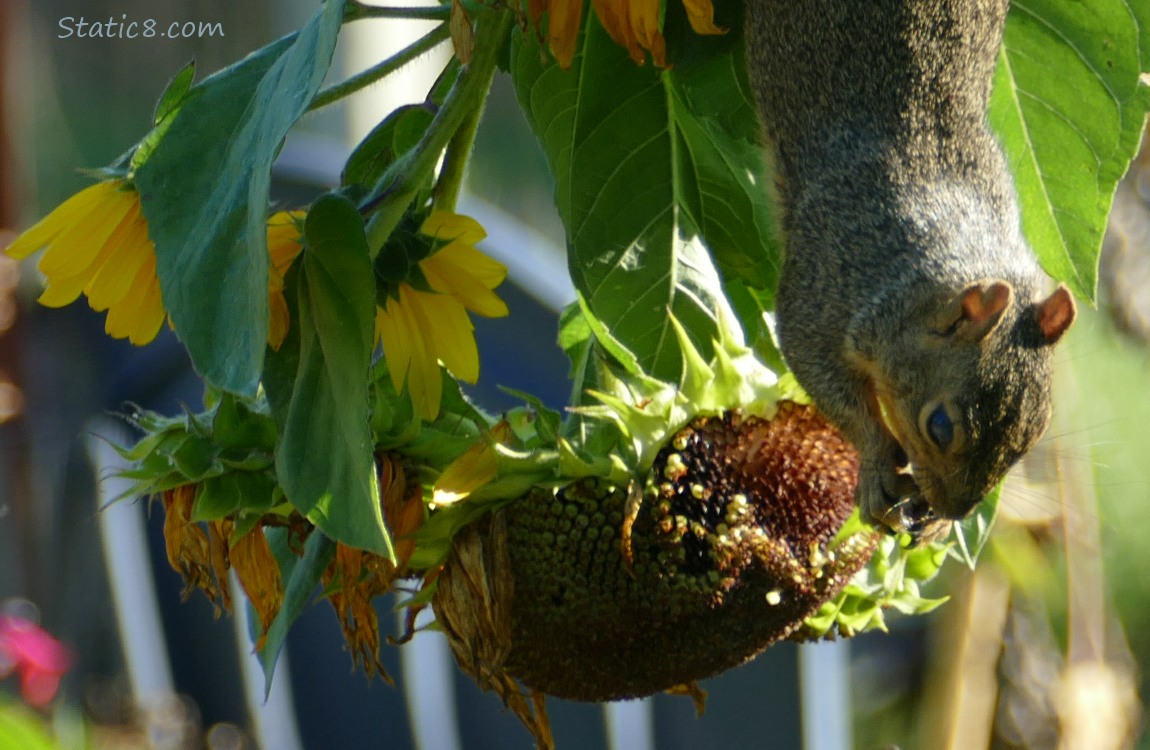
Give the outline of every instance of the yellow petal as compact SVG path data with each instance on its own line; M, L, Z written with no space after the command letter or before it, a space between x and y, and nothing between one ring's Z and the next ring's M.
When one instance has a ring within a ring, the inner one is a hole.
M267 338L267 343L273 350L278 351L282 345L290 326L290 312L282 289L269 293L269 326Z
M114 253L111 258L100 266L85 289L91 307L98 311L105 310L122 300L129 290L136 275L149 257L155 258L154 246L148 237L146 221L137 213L134 220L128 225L120 242L116 244ZM112 237L107 244L112 245L116 238Z
M699 34L715 35L726 33L726 29L714 25L714 8L711 0L682 0L688 15L689 23L694 31Z
M155 255L151 254L144 262L131 281L128 292L121 301L110 307L105 323L105 330L108 335L117 338L131 338L137 324L137 318L145 309L146 297L155 278Z
M465 275L475 278L488 289L494 289L506 279L507 269L503 264L493 259L474 247L454 241L433 254L429 259L437 258L439 263L450 264L453 270L444 273Z
M133 345L142 346L152 341L158 333L166 316L162 303L162 299L160 283L158 278L154 278L144 295L136 311L135 322L128 336L129 340Z
M302 239L298 222L302 222L307 213L301 211L281 211L271 216L268 221L267 240L272 267L278 272L281 277L286 274L291 265L302 250Z
M37 267L49 278L55 275L71 276L80 274L92 266L110 237L132 206L139 198L129 191L113 191L89 213L62 230L52 241L49 248L41 258Z
M382 345L389 372L396 391L402 393L411 359L411 349L408 343L408 332L400 326L395 314L398 303L390 298L387 302L387 309L377 306L375 326L376 336Z
M83 290L86 294L101 271L109 266L116 267L121 265L120 259L116 257L120 243L129 230L138 213L138 204L133 204L96 255L86 267L80 268L67 276L55 275L47 278L47 287L37 301L42 305L55 308L62 307L74 301ZM100 307L92 306L98 310L106 309L107 305Z
M435 210L426 219L420 229L422 234L432 237L441 242L457 241L470 245L480 242L487 236L486 232L476 220L468 216L441 210Z
M413 313L420 321L431 352L459 379L473 384L478 380L479 368L478 353L471 322L461 303L448 295L436 295L413 291L411 305Z
M469 448L446 468L434 484L432 504L437 508L452 504L467 497L471 492L495 479L497 472L494 449L486 440L482 440Z
M440 507L454 503L466 498L477 489L494 480L498 475L497 454L494 443L503 443L510 439L512 433L510 423L503 419L491 428L481 439L471 446L445 469L433 486L433 504Z
M504 301L497 295L475 278L465 273L460 273L456 268L437 254L421 262L421 268L427 280L435 290L448 293L473 312L486 317L502 317L508 315L509 311Z
M432 348L433 344L429 322L423 314L416 296L422 294L404 285L400 287L400 303L396 308L396 317L402 320L411 352L411 361L408 375L407 386L417 413L422 419L431 420L438 415L441 403L442 383L436 353Z
M6 254L16 259L23 259L48 243L63 230L84 217L111 192L119 188L122 183L118 180L108 180L88 187L73 195L41 220L16 238L5 250Z
M129 338L133 330L135 312L140 306L144 292L134 290L118 303L109 308L105 321L105 333L114 338Z
M63 307L75 301L80 295L89 278L83 274L77 276L49 278L46 288L37 299L38 303L46 307L53 308Z

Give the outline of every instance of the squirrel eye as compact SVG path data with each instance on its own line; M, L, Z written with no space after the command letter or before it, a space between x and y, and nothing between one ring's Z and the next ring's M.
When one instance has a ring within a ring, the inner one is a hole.
M931 413L927 420L926 426L929 435L940 449L946 450L954 438L954 427L953 422L943 405L939 405Z

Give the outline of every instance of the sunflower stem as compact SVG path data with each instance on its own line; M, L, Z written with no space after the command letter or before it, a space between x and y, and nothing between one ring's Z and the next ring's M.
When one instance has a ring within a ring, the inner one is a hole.
M495 74L497 60L514 17L510 10L492 10L480 16L476 28L476 41L472 59L462 70L432 122L417 144L392 164L360 207L362 211L375 214L367 223L367 237L374 260L408 208L427 176L431 174L445 148L453 144L460 129L476 126Z
M366 5L355 0L350 0L347 4L344 16L344 23L375 18L448 21L452 9L450 5L440 5L425 7L391 7Z
M441 24L415 42L380 63L318 93L307 110L313 111L333 103L390 75L449 38L450 32L448 24Z
M483 110L482 106L472 111L455 133L448 145L439 179L436 185L433 201L435 207L447 211L454 212L464 179L465 172L476 137Z

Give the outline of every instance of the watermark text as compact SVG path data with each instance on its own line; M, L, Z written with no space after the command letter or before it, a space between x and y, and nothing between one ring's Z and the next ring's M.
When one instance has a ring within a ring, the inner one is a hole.
M226 36L222 22L186 21L163 22L153 18L139 19L130 19L127 14L121 14L120 20L110 16L107 20L90 20L85 17L66 16L59 19L58 23L59 31L57 39L80 38L130 39L143 38L166 38L175 39L217 37Z

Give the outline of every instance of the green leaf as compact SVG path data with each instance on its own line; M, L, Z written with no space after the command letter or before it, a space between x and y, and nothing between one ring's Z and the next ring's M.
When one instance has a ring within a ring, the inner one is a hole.
M209 78L191 90L160 141L135 172L135 181L157 255L157 267L166 309L198 372L210 383L229 391L254 394L261 372L268 326L268 260L266 230L271 165L287 132L305 110L327 72L342 18L343 0L329 0L297 34L280 40Z
M724 276L737 279L764 295L772 309L781 256L773 205L766 188L773 182L764 155L759 122L745 69L742 43L727 46L724 53L708 57L700 65L676 66L665 77L672 100L671 114L681 139L679 176L687 190L682 199L702 233Z
M157 103L154 113L153 122L158 125L175 113L190 89L195 76L195 61L191 60L171 79Z
M740 47L734 45L708 63L684 75L635 65L589 13L581 46L571 70L565 72L541 49L534 33L516 35L511 69L520 103L549 160L557 184L556 202L567 229L569 261L574 283L591 312L636 359L644 371L663 380L677 381L683 363L669 317L674 314L708 359L717 333L717 308L726 304L709 246L731 273L744 274L762 284L773 280L774 251L766 246L771 209L763 191L762 156L745 134L754 121L743 79Z
M1150 69L1150 3L1121 0L1096 0L1089 3L1067 3L1060 0L1012 1L990 106L990 118L1008 156L1019 195L1024 230L1045 269L1084 299L1094 301L1100 245L1115 188L1138 147L1150 102L1150 88L1139 82L1139 74Z
M174 119L174 115L189 98L188 96L195 73L194 61L191 61L171 79L156 105L153 119L154 127L139 143L132 151L127 163L129 171L134 171L145 163L157 145L166 134Z
M323 572L334 557L336 546L332 540L318 532L312 532L305 544L303 557L297 559L288 548L286 529L266 529L269 544L280 563L282 579L285 580L283 602L267 631L263 648L259 653L259 659L265 675L265 696L269 693L276 663L291 628L319 583Z
M276 484L273 476L268 472L233 471L214 477L210 477L201 482L192 510L192 521L213 520L223 518L238 510L261 512L274 506Z
M179 446L170 455L177 470L192 482L199 481L208 476L218 474L221 469L217 461L217 450L210 437L192 433L179 442Z
M216 409L212 424L214 442L223 449L232 453L246 454L255 451L262 451L270 454L275 448L277 434L275 424L269 416L258 412L232 394L225 393Z
M407 105L398 108L392 112L365 137L348 158L341 177L342 185L359 184L371 187L378 181L399 155L414 146L434 118L434 112L426 105Z
M972 571L982 551L990 537L999 507L1005 479L980 502L971 516L954 524L953 532L955 543L951 549L950 554L963 561Z
M288 500L328 535L351 546L391 557L394 553L382 518L369 423L368 382L373 342L374 284L362 220L354 205L341 195L329 194L318 199L309 212L304 226L305 249L298 281L299 364L276 457L277 476Z
M394 110L359 143L347 160L341 178L342 185L359 184L368 187L374 186L399 156L415 147L431 123L438 108L442 104L448 92L458 76L460 65L457 59L453 58L436 82L424 103L401 106Z
M264 368L261 380L271 414L277 430L281 435L285 427L288 411L300 360L300 345L299 326L294 324L289 327L286 337L278 350L273 350L269 347L265 355ZM289 312L289 320L296 322L299 318L298 301L299 268L300 264L294 262L286 274L284 282L285 298Z

